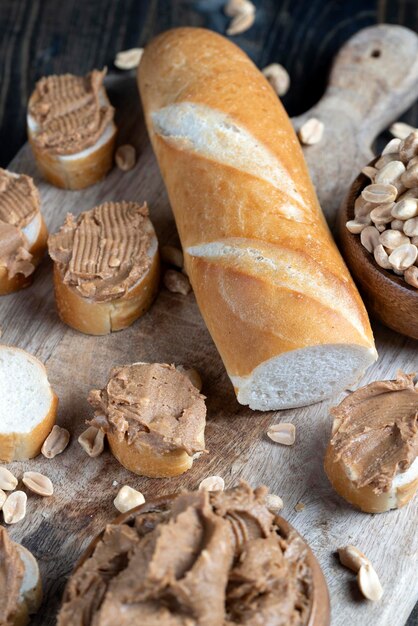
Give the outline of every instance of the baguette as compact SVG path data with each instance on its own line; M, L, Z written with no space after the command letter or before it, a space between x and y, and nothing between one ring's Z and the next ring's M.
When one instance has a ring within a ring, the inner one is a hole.
M6 346L0 346L0 460L7 463L17 460L25 460L37 456L40 452L43 443L55 424L58 400L49 383L44 365L32 355L18 348Z
M138 81L148 130L167 189L185 255L185 267L202 314L234 386L238 401L254 409L269 410L298 407L322 400L354 383L377 357L371 329L365 308L331 236L317 200L298 141L287 116L269 83L243 52L219 35L199 28L178 28L154 38L145 51L138 70Z

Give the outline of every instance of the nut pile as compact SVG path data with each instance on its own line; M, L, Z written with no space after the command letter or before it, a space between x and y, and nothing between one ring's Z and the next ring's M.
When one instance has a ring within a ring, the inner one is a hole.
M27 500L27 494L21 490L15 490L18 485L18 480L5 466L0 466L0 509L3 514L3 519L6 524L14 524L23 520L26 514ZM24 472L22 479L23 484L31 491L38 495L46 497L52 496L54 492L53 484L49 478L40 472Z
M347 222L346 227L351 233L360 235L361 243L373 257L379 266L400 276L411 286L418 289L418 130L414 130L403 138L395 138L390 141L373 167L367 165L362 171L372 182L363 189L354 206L354 219Z

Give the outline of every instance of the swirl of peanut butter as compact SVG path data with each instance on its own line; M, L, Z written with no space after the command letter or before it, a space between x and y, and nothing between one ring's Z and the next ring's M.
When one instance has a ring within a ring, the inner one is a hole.
M30 177L25 175L17 175L0 168L0 266L7 267L8 277L12 278L19 273L29 276L35 269L31 262L32 256L29 251L30 245L22 229L32 221L40 210L40 199L38 191Z
M148 209L146 203L142 205L132 202L109 202L82 213L76 218L68 213L65 223L57 233L50 236L48 240L49 255L56 262L64 283L75 290L80 296L99 301L110 301L124 296L144 275L148 270L152 261L149 251L154 233L148 214Z
M418 389L413 385L414 374L409 375L399 372L396 380L378 381L356 390L331 411L334 417L336 429L330 443L333 448L336 462L341 461L355 486L359 488L369 485L376 494L389 491L396 475L407 470L418 456Z
M0 526L0 624L3 626L13 626L14 622L14 617L17 611L21 586L24 574L24 566L19 554L16 546L10 539L6 530Z
M102 71L94 70L83 77L70 74L47 76L38 81L29 102L28 114L36 124L36 130L32 136L32 140L38 148L46 150L52 154L61 155L68 155L77 153L95 144L112 121L114 116L114 110L108 100L103 84L104 77L106 73L106 69Z
M305 543L294 532L283 538L264 502L266 493L264 488L253 490L244 483L226 492L190 492L179 495L171 504L139 515L130 523L108 525L93 553L74 574L67 587L57 626L130 626L134 624L145 626L236 626L242 625L304 626L308 623L313 590L312 573L307 562Z

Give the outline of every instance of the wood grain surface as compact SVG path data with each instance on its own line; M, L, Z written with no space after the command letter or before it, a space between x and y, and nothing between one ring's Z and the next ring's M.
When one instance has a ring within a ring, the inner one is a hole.
M55 310L52 286L51 262L45 259L31 288L0 299L0 325L3 329L2 342L29 350L46 363L50 379L60 399L58 423L71 431L72 439L69 448L53 460L38 458L29 462L12 464L10 468L19 478L28 468L47 474L55 484L55 495L47 500L29 493L27 516L22 522L10 528L11 537L31 549L39 560L45 591L43 607L32 622L36 626L53 626L66 579L75 562L90 541L116 513L112 503L120 486L128 484L142 491L147 499L185 488L196 488L204 477L214 474L223 476L228 487L242 478L254 486L264 483L284 500L283 516L306 538L322 566L330 589L333 626L376 624L380 626L402 626L418 598L417 571L418 547L418 499L401 510L381 515L367 515L353 510L333 492L321 466L331 426L328 408L340 398L306 408L266 413L253 412L238 404L218 354L200 315L192 293L185 297L162 289L150 311L127 330L104 337L93 337L80 334L61 323ZM112 366L139 360L181 363L198 368L202 375L208 410L206 437L209 454L201 457L186 475L171 479L145 479L129 473L107 451L97 459L88 458L76 441L92 412L86 400L89 389L104 386ZM140 157L134 170L125 174L115 169L102 183L81 192L62 191L51 187L39 179L29 148L25 146L12 163L11 169L33 175L41 189L43 214L52 233L60 226L67 211L77 213L105 200L147 200L160 244L177 243L177 235L166 195L145 131L133 76L108 79L111 100L118 110L119 143L131 142L137 147ZM370 369L362 382L394 377L399 367L410 373L418 368L417 343L375 324L376 340L380 358ZM337 546L354 543L370 557L381 577L385 592L382 601L374 604L361 599L352 573L340 566L335 556ZM297 427L296 445L289 448L272 443L265 434L269 424L290 421ZM301 501L306 507L297 513L294 506Z

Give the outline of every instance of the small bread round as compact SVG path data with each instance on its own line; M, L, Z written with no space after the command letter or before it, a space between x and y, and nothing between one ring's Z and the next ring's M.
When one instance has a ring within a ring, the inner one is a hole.
M117 130L113 121L104 132L105 137L100 138L91 148L84 150L77 154L65 156L51 154L45 150L40 149L33 140L33 132L28 124L28 137L38 168L45 179L51 184L59 188L75 190L85 188L103 179L113 166L113 156Z
M8 269L4 266L0 266L0 295L6 295L31 285L33 281L35 272L26 277L24 274L17 274L11 278L8 275ZM46 251L47 246L48 232L42 215L38 213L35 219L41 219L41 224L38 236L36 241L29 249L29 251L32 255L32 262L36 268L40 263Z
M0 346L0 460L7 463L17 460L24 460L32 458L39 454L43 443L55 424L58 400L48 381L46 369L40 361L30 354L18 348L6 346Z
M336 461L334 449L330 444L326 452L324 463L325 471L333 487L338 494L348 502L364 512L371 513L379 513L402 507L408 503L418 490L418 459L416 459L407 471L401 474L396 475L392 482L391 490L385 492L376 494L371 486L356 487L347 474L344 464L340 461Z
M55 263L54 265L54 283L56 304L61 320L73 328L84 333L94 335L104 335L114 331L118 331L128 327L148 310L157 292L159 280L159 259L157 238L155 232L150 247L150 253L152 261L150 266L139 282L122 297L112 301L104 302L99 302L81 296L72 288L64 283L62 274Z
M42 584L38 565L37 561L31 552L21 545L15 544L25 568L24 575L21 587L18 607L13 620L13 626L26 626L29 622L30 616L37 612L42 602Z
M139 439L133 444L129 445L126 440L119 441L116 434L108 433L107 436L110 448L112 453L119 462L128 470L136 474L153 478L165 478L174 477L183 474L192 467L193 461L196 456L189 456L186 451L179 449L162 453L145 445ZM204 431L199 438L203 449L204 447Z

